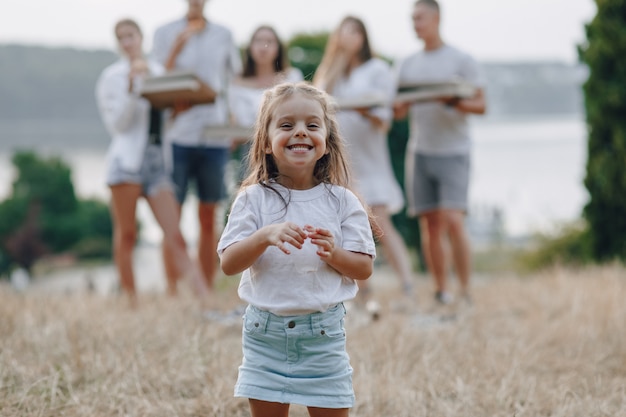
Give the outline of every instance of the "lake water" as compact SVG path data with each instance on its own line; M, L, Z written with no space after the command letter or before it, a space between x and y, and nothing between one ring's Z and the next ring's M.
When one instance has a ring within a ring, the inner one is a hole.
M505 233L511 237L523 236L536 231L546 231L558 224L578 218L588 197L582 182L585 173L586 151L586 127L582 117L570 116L560 118L489 121L476 119L473 125L474 144L470 201L472 216L481 223L483 215L497 209L502 212ZM14 173L10 161L14 149L33 149L42 154L61 156L72 168L74 184L77 194L82 197L95 197L107 201L109 193L104 181L104 157L109 140L98 122L44 122L39 121L17 122L0 121L0 198L7 198ZM183 209L182 228L191 244L197 239L196 202L192 197ZM160 232L145 203L141 201L138 214L144 225L142 238L150 243L160 240Z

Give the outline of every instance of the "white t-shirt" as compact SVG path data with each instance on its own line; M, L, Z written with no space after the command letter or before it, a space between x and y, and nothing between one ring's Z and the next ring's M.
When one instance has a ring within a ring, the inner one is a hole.
M204 131L207 126L216 125L225 125L229 124L228 106L226 98L228 85L233 77L240 72L242 67L240 54L234 42L231 31L222 25L209 21L203 31L190 37L176 59L175 68L179 70L192 70L218 94L215 103L203 105L196 105L176 116L169 125L165 137L167 141L187 146L230 147L230 138L212 138L205 137ZM188 24L187 19L183 18L158 28L154 36L152 56L159 62L165 64L178 34L182 32Z
M375 257L375 246L369 221L363 206L354 194L343 187L321 184L309 190L290 190L276 183L271 183L272 190L259 185L253 185L239 192L232 206L228 221L218 244L219 256L231 245L248 237L264 226L285 222L292 222L302 227L306 224L331 230L336 245L350 251L364 253ZM354 298L358 289L356 282L352 279L344 276L328 265L316 253L317 247L307 240L301 249L291 248L291 254L287 255L275 246L269 247L242 275L238 292L241 299L261 309L280 315L307 314L313 312L324 311L338 303ZM281 195L287 203L286 207Z
M449 155L466 154L470 152L471 142L467 115L452 108L446 106L442 103L433 101L415 104L411 106L409 115L410 135L407 151L433 155ZM484 87L484 81L477 63L472 57L451 46L445 45L433 51L421 51L410 56L400 63L397 73L399 85L424 82L443 82L461 79L468 81L480 88Z

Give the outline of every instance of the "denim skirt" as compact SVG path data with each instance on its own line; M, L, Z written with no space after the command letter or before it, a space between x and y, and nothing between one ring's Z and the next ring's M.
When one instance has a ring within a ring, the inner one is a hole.
M354 404L354 392L352 384L352 369L346 349L346 335L344 325L345 308L341 303L324 312L293 316L279 316L249 305L244 313L242 334L243 360L239 369L238 378L235 388L235 396L272 402L327 408L351 408Z

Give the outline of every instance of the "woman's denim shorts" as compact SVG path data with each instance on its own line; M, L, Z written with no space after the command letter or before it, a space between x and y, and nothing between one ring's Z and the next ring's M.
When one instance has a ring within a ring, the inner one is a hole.
M166 171L161 147L157 145L148 144L145 150L143 159L139 171L135 172L125 170L121 165L119 161L115 159L111 161L108 169L106 181L108 186L113 186L121 184L138 184L142 186L142 195L149 197L164 189L173 191L173 184L170 177Z
M354 393L352 383L352 369L346 349L346 335L344 325L345 308L341 302L325 312L294 316L279 316L248 305L244 317L243 332L243 361L239 369L238 379L235 388L235 396L271 402L295 404L314 407L331 408L351 408L354 404Z

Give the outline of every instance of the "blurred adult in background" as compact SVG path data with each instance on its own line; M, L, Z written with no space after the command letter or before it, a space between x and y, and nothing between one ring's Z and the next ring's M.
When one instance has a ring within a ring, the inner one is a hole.
M485 114L486 104L483 90L484 82L478 66L474 59L467 54L445 43L440 34L440 8L437 0L418 0L414 5L412 15L415 32L424 44L424 49L406 58L398 67L398 84L412 84L428 82L445 82L463 79L478 87L472 98L444 97L439 100L419 103L401 103L395 109L397 118L409 117L410 135L407 150L407 185L410 214L419 216L423 252L427 266L435 281L435 299L444 305L452 302L453 298L446 285L447 268L446 251L444 247L445 238L449 238L453 264L460 283L460 296L469 302L470 258L470 246L464 223L464 218L468 208L468 196L471 142L467 115L472 114Z
M150 74L159 74L163 72L163 66L145 58L142 48L143 33L135 20L125 19L117 22L114 29L121 55L120 60L104 69L97 82L96 97L102 119L112 138L108 153L107 183L111 191L111 210L113 222L114 259L120 278L121 287L128 294L131 306L137 306L137 299L132 258L137 236L136 207L139 197L144 196L164 234L163 245L171 255L171 265L166 270L168 292L173 295L177 293L177 281L185 276L195 281L197 291L202 291L203 283L199 271L188 256L185 242L178 225L178 210L170 178L165 169L161 145L161 111L152 108L147 100L140 97L138 92L144 77Z
M245 50L242 74L234 79L229 91L230 106L232 122L236 125L252 128L256 120L263 96L264 91L282 82L295 82L304 80L300 70L290 66L287 57L287 50L273 27L266 25L261 25L255 29ZM250 137L236 138L235 142L241 163L237 173L237 183L245 177L246 159L250 146Z
M337 99L355 99L379 96L383 98L383 103L375 107L367 107L339 110L338 121L342 135L347 141L349 158L356 182L356 188L371 209L382 232L380 239L385 257L400 280L405 294L410 297L412 288L412 268L407 248L402 238L395 228L390 216L404 208L404 197L392 169L387 142L387 134L393 114L392 109L392 101L395 94L395 81L390 66L384 61L375 57L372 52L366 28L362 20L352 15L343 19L330 37L320 65L315 74L313 82L318 87L325 90ZM367 300L369 289L365 281L359 281L361 298Z
M216 211L218 204L225 196L224 178L231 140L226 137L217 137L206 132L207 127L228 125L229 119L226 95L230 80L241 71L241 60L239 52L235 45L231 31L226 27L207 19L204 13L206 0L187 0L188 8L186 15L157 29L153 44L153 57L168 70L191 70L218 94L214 103L190 106L180 102L168 115L168 128L166 134L166 143L171 146L172 177L176 186L176 195L180 206L184 202L190 181L194 183L199 201L198 215L200 229L198 247L198 258L208 287L213 289L217 265L216 245L217 241ZM166 250L164 254L168 264L172 255Z

